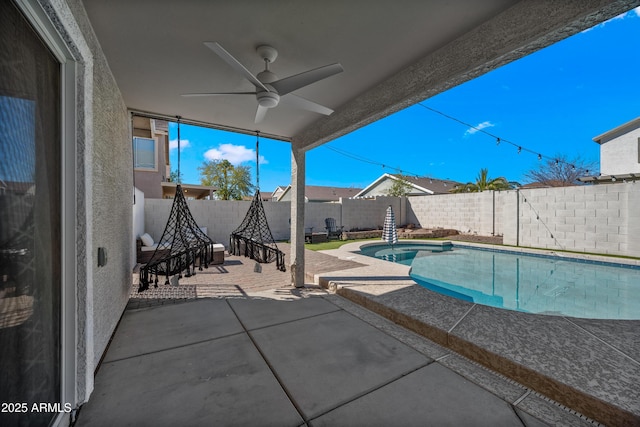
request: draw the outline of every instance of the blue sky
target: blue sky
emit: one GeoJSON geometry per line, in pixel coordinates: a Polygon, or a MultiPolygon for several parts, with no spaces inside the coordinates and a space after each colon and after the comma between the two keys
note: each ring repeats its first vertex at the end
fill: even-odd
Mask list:
{"type": "MultiPolygon", "coordinates": [[[[377,122],[307,152],[306,181],[308,185],[365,187],[385,172],[396,173],[398,169],[408,174],[466,182],[473,181],[481,168],[488,168],[490,177],[502,176],[511,181],[525,182],[523,174],[539,165],[538,154],[551,158],[561,154],[599,163],[599,146],[591,139],[640,115],[640,7],[627,13],[438,95],[377,122]],[[497,143],[495,138],[464,125],[460,121],[515,144],[497,143]],[[519,155],[516,145],[524,148],[519,155]]],[[[181,167],[184,183],[200,183],[198,168],[205,159],[225,158],[233,163],[250,166],[255,174],[255,137],[182,125],[181,130],[181,167]]],[[[260,189],[271,192],[276,186],[290,184],[290,147],[287,143],[260,138],[260,189]]],[[[177,167],[177,148],[171,151],[172,166],[177,167]]],[[[176,141],[175,124],[170,129],[173,147],[176,141]]]]}

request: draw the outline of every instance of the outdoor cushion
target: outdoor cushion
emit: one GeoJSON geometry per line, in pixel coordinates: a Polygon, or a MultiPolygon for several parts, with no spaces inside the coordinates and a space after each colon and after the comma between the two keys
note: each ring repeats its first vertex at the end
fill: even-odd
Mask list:
{"type": "MultiPolygon", "coordinates": [[[[156,243],[151,246],[143,246],[139,249],[142,251],[154,251],[158,248],[159,244],[157,243],[156,243]]],[[[165,244],[159,249],[170,249],[170,245],[165,244]]]]}
{"type": "Polygon", "coordinates": [[[150,247],[154,246],[154,242],[152,237],[147,233],[144,233],[144,234],[140,236],[140,240],[141,240],[144,246],[150,247]]]}

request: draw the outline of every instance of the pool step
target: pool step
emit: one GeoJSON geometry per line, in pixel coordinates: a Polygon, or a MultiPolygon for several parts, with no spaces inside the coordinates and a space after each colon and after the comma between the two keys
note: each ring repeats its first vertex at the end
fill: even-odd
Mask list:
{"type": "MultiPolygon", "coordinates": [[[[348,279],[337,283],[324,279],[320,274],[318,284],[400,325],[464,356],[572,409],[606,425],[640,425],[640,400],[637,385],[640,378],[640,363],[633,355],[623,354],[602,339],[576,326],[580,319],[570,320],[564,317],[534,315],[475,305],[437,294],[418,286],[391,290],[385,293],[381,290],[383,283],[368,286],[358,282],[349,283],[348,279]],[[442,319],[450,316],[453,323],[448,328],[442,319]],[[456,318],[450,313],[464,313],[463,317],[456,318]],[[425,302],[424,309],[419,308],[422,297],[425,302]]],[[[640,321],[617,321],[622,329],[615,333],[640,335],[640,321]]],[[[608,328],[616,322],[606,321],[608,328]]]]}

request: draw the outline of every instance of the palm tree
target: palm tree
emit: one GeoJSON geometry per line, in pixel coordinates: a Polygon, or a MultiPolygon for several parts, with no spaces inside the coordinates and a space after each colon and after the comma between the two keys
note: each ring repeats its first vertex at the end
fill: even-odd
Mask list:
{"type": "Polygon", "coordinates": [[[487,167],[480,170],[475,183],[469,182],[465,184],[457,186],[450,192],[454,193],[475,192],[481,192],[486,190],[493,191],[497,191],[510,189],[510,186],[507,180],[503,177],[493,178],[489,178],[487,167]]]}

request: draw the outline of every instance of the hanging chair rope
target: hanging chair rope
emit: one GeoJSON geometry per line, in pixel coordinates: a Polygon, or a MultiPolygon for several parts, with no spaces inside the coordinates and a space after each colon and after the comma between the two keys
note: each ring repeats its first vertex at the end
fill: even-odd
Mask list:
{"type": "MultiPolygon", "coordinates": [[[[157,287],[160,276],[165,278],[165,284],[169,284],[169,277],[177,274],[179,279],[184,274],[187,278],[196,274],[196,266],[201,271],[213,261],[213,247],[214,241],[201,230],[190,212],[179,179],[170,215],[162,235],[150,260],[140,271],[140,277],[139,292],[146,290],[152,282],[157,287]]],[[[177,117],[178,129],[178,156],[180,149],[180,117],[177,117]]],[[[180,161],[178,157],[178,178],[180,175],[180,161]]]]}
{"type": "Polygon", "coordinates": [[[230,235],[230,242],[229,253],[235,255],[248,257],[260,263],[270,263],[275,261],[277,269],[281,271],[286,271],[284,253],[278,249],[269,227],[260,194],[259,181],[259,132],[257,132],[256,149],[256,191],[248,211],[240,226],[230,235]]]}

